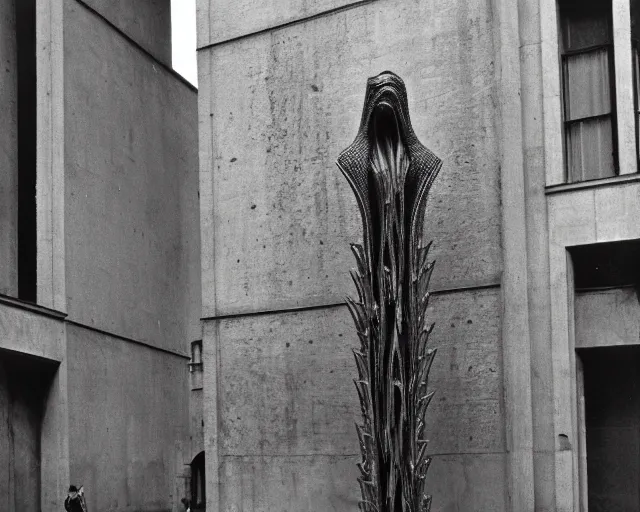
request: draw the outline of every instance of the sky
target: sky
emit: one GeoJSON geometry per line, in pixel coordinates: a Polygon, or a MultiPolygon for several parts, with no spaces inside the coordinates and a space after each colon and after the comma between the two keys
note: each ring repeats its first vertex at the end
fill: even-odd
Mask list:
{"type": "Polygon", "coordinates": [[[196,34],[196,9],[195,4],[196,0],[171,0],[172,32],[172,58],[173,68],[185,78],[194,85],[197,86],[196,34]]]}

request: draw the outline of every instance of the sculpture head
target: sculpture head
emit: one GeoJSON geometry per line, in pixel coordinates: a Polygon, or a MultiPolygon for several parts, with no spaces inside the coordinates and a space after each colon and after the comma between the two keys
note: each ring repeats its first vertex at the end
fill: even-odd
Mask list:
{"type": "Polygon", "coordinates": [[[409,215],[407,223],[409,237],[407,241],[414,242],[413,231],[421,229],[422,221],[427,194],[442,165],[441,160],[421,143],[416,136],[410,121],[406,86],[401,78],[391,71],[385,71],[368,79],[360,127],[354,142],[339,155],[337,164],[353,189],[362,216],[365,244],[365,256],[371,257],[379,239],[374,226],[382,213],[380,203],[380,187],[373,186],[372,174],[376,174],[376,167],[393,171],[392,184],[395,192],[401,192],[405,210],[409,215]]]}
{"type": "Polygon", "coordinates": [[[414,139],[415,135],[411,126],[408,110],[407,91],[403,80],[397,75],[389,71],[385,71],[368,79],[363,114],[359,131],[371,136],[373,130],[378,129],[390,121],[395,124],[400,135],[406,145],[408,137],[414,139]]]}

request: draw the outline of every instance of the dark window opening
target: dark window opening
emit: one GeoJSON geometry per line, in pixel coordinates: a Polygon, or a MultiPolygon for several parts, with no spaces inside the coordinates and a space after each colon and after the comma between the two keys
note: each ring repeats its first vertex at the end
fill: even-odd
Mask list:
{"type": "Polygon", "coordinates": [[[579,246],[570,248],[574,272],[574,282],[576,291],[606,288],[615,288],[629,286],[640,288],[640,240],[625,241],[579,246]]]}
{"type": "Polygon", "coordinates": [[[191,347],[191,360],[189,364],[190,377],[191,381],[191,390],[201,390],[203,387],[203,373],[202,350],[202,340],[192,342],[191,347]]]}
{"type": "Polygon", "coordinates": [[[193,460],[191,464],[191,509],[193,512],[198,511],[204,511],[206,508],[206,495],[205,488],[206,484],[205,475],[205,455],[204,451],[198,454],[193,460]]]}
{"type": "Polygon", "coordinates": [[[587,471],[588,493],[588,508],[590,512],[640,511],[640,346],[593,348],[578,351],[583,365],[585,408],[587,471]]]}
{"type": "Polygon", "coordinates": [[[36,271],[37,267],[36,252],[37,243],[36,210],[36,53],[35,0],[21,0],[15,2],[16,18],[18,81],[18,296],[21,300],[36,302],[36,271]]]}
{"type": "Polygon", "coordinates": [[[191,360],[189,364],[190,372],[198,371],[202,371],[203,364],[202,361],[202,340],[198,340],[191,343],[191,360]]]}
{"type": "Polygon", "coordinates": [[[41,510],[41,441],[42,423],[47,394],[58,366],[50,361],[6,350],[0,349],[0,431],[0,460],[2,464],[1,476],[5,478],[3,488],[6,494],[1,497],[8,510],[14,510],[24,512],[37,512],[41,510]]]}
{"type": "Polygon", "coordinates": [[[617,146],[612,18],[611,0],[563,0],[559,2],[561,51],[565,162],[568,183],[609,177],[617,174],[617,146]]]}

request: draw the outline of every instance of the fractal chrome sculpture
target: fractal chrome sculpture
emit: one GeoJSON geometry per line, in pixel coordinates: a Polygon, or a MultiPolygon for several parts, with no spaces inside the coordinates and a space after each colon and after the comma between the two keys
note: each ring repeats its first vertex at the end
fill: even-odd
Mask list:
{"type": "Polygon", "coordinates": [[[354,351],[358,374],[355,382],[362,410],[363,424],[356,426],[362,455],[360,485],[362,496],[359,506],[361,512],[429,512],[432,498],[425,493],[426,476],[431,460],[426,451],[428,442],[425,438],[425,413],[434,393],[428,389],[428,376],[436,350],[428,348],[428,339],[434,325],[428,322],[426,311],[429,299],[428,286],[434,263],[428,261],[429,244],[422,244],[423,221],[428,192],[442,165],[442,161],[418,141],[410,122],[405,84],[395,73],[385,72],[368,80],[364,108],[359,132],[354,142],[340,154],[337,163],[355,194],[363,222],[363,245],[351,244],[358,266],[352,273],[359,300],[346,299],[360,339],[360,349],[354,351]]]}

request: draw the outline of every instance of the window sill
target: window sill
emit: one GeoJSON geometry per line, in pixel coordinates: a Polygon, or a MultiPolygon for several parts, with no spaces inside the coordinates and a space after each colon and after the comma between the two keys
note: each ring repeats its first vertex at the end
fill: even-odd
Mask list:
{"type": "Polygon", "coordinates": [[[577,191],[579,190],[626,184],[627,183],[640,181],[640,173],[635,173],[633,174],[626,174],[605,178],[580,182],[555,185],[545,187],[545,195],[551,195],[559,193],[577,191]]]}
{"type": "Polygon", "coordinates": [[[20,309],[41,315],[57,319],[65,319],[67,315],[66,313],[55,310],[29,302],[17,298],[2,294],[0,294],[0,304],[15,308],[20,309]]]}

